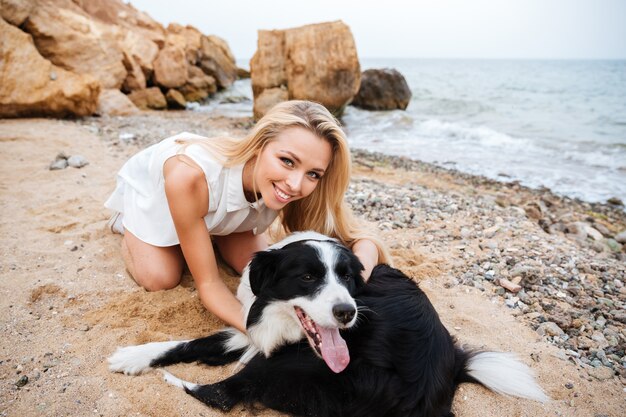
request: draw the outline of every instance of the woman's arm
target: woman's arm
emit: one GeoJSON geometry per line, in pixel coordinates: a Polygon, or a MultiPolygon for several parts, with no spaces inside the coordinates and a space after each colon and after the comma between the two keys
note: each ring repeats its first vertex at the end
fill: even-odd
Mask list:
{"type": "Polygon", "coordinates": [[[362,239],[357,241],[353,244],[352,249],[353,253],[359,258],[364,267],[364,271],[362,272],[362,276],[366,282],[368,280],[374,267],[378,264],[378,249],[376,245],[371,241],[367,239],[362,239]]]}
{"type": "Polygon", "coordinates": [[[183,254],[195,282],[201,301],[208,310],[227,323],[245,333],[245,327],[240,303],[224,283],[220,277],[210,236],[205,223],[204,218],[208,210],[208,190],[206,181],[203,171],[192,161],[182,156],[171,158],[164,163],[165,191],[183,254]]]}

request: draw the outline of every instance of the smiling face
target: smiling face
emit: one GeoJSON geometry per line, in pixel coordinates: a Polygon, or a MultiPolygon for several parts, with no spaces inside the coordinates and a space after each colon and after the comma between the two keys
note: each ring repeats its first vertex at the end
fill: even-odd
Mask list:
{"type": "Polygon", "coordinates": [[[289,203],[309,196],[314,190],[326,172],[332,156],[332,148],[328,141],[319,137],[310,131],[300,127],[291,127],[278,134],[274,140],[270,141],[255,159],[248,161],[244,170],[244,190],[248,193],[253,192],[253,183],[256,187],[256,191],[260,193],[267,207],[274,210],[279,210],[289,203]]]}

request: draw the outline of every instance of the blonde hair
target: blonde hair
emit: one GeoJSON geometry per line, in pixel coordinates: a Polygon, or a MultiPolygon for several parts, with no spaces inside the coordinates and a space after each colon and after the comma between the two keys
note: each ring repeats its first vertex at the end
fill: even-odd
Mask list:
{"type": "Polygon", "coordinates": [[[378,262],[389,264],[391,260],[385,247],[379,239],[354,217],[344,198],[349,185],[351,173],[351,158],[346,136],[339,123],[323,105],[309,101],[292,100],[278,104],[259,120],[251,132],[242,140],[223,138],[207,141],[185,139],[185,143],[201,143],[227,167],[243,164],[262,152],[265,146],[287,128],[300,127],[310,131],[330,144],[332,149],[332,158],[325,172],[314,190],[309,196],[289,203],[279,213],[280,227],[271,232],[273,238],[278,238],[293,232],[311,230],[336,238],[350,247],[359,239],[370,239],[378,248],[378,262]]]}

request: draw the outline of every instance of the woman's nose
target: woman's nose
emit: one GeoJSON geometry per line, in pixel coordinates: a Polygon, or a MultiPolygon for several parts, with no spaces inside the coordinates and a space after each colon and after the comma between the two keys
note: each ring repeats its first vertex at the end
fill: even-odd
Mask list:
{"type": "Polygon", "coordinates": [[[303,178],[303,174],[297,172],[293,172],[287,177],[286,182],[287,186],[289,187],[291,191],[299,192],[300,191],[303,178]]]}

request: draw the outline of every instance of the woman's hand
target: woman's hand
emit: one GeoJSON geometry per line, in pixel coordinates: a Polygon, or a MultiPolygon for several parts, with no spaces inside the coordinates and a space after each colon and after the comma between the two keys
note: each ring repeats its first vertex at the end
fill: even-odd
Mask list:
{"type": "Polygon", "coordinates": [[[366,239],[362,239],[355,242],[352,248],[353,253],[357,256],[364,267],[362,274],[363,279],[366,281],[368,280],[374,267],[378,264],[378,250],[376,246],[372,241],[366,239]]]}

